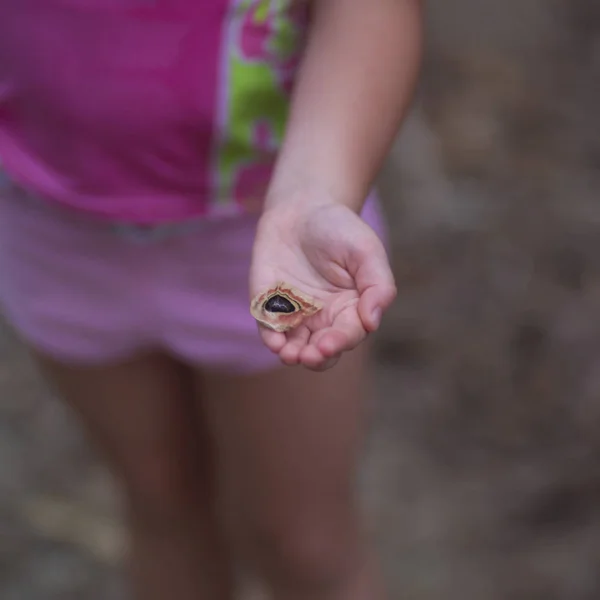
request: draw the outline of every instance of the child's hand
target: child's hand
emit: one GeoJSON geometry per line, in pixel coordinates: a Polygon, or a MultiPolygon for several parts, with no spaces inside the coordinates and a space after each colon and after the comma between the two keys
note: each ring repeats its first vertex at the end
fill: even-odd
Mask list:
{"type": "Polygon", "coordinates": [[[389,307],[396,295],[395,283],[382,242],[371,228],[349,208],[338,204],[308,205],[295,204],[291,206],[281,205],[267,210],[261,217],[254,246],[250,282],[250,291],[252,297],[280,281],[286,282],[323,302],[323,310],[306,320],[296,329],[286,333],[278,333],[260,326],[263,342],[288,365],[301,364],[315,370],[324,370],[334,365],[343,352],[353,349],[379,326],[382,312],[389,307]]]}

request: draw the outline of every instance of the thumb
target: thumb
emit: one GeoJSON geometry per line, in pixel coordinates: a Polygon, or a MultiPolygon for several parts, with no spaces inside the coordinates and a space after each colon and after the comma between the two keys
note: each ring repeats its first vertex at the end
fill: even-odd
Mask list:
{"type": "Polygon", "coordinates": [[[362,249],[357,249],[354,257],[355,267],[353,274],[356,286],[360,296],[358,307],[358,312],[364,327],[367,331],[372,332],[378,329],[383,313],[395,300],[397,293],[396,285],[385,248],[380,240],[376,237],[376,241],[362,249]]]}

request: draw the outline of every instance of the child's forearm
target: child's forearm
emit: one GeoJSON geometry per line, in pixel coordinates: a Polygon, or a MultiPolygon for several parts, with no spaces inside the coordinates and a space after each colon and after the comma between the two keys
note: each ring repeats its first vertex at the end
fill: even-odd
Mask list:
{"type": "Polygon", "coordinates": [[[313,24],[304,61],[295,90],[286,136],[276,169],[266,207],[282,202],[319,202],[333,200],[359,210],[381,166],[410,103],[420,64],[421,46],[421,0],[314,0],[313,24]]]}

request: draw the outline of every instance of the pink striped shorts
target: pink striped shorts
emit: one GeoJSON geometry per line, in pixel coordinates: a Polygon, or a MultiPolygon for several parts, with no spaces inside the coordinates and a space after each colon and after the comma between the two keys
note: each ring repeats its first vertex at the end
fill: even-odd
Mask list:
{"type": "MultiPolygon", "coordinates": [[[[164,350],[192,365],[233,372],[250,372],[271,369],[279,360],[264,347],[257,333],[256,323],[249,313],[248,278],[250,258],[257,220],[256,216],[233,217],[217,221],[195,220],[169,227],[143,228],[114,226],[30,197],[20,189],[10,185],[0,193],[0,301],[5,317],[30,346],[56,359],[73,364],[103,364],[118,361],[144,351],[164,350]]],[[[377,200],[370,198],[362,216],[381,235],[384,229],[377,200]]]]}

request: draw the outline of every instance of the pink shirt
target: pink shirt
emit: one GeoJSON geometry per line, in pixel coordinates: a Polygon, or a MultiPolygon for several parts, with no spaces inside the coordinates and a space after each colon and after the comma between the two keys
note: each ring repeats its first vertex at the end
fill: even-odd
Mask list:
{"type": "Polygon", "coordinates": [[[0,0],[0,160],[9,176],[39,196],[109,219],[147,224],[181,220],[200,215],[214,216],[242,211],[262,200],[285,125],[291,88],[303,46],[306,18],[305,0],[0,0]]]}

